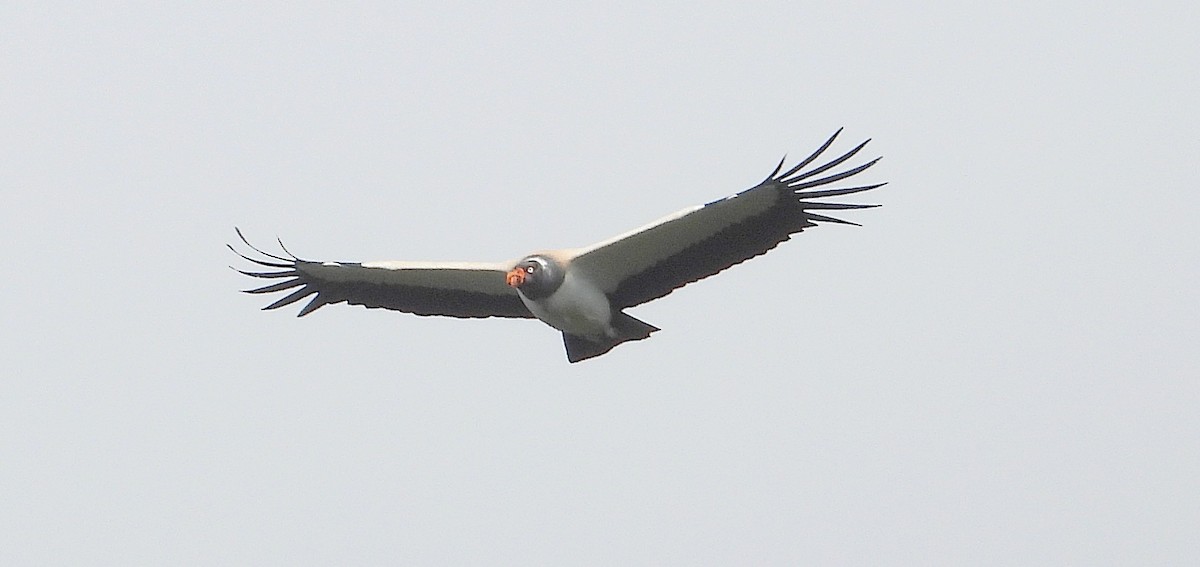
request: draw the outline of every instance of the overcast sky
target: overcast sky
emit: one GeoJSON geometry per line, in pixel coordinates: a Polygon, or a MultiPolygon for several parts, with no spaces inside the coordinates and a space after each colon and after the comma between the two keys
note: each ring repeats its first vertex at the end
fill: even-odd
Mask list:
{"type": "Polygon", "coordinates": [[[1200,235],[1195,221],[1200,202],[1200,66],[1192,2],[843,3],[643,3],[313,7],[281,3],[200,3],[203,7],[25,2],[0,7],[0,221],[3,378],[0,382],[0,564],[67,564],[598,564],[1186,564],[1200,561],[1200,235]],[[540,248],[584,245],[758,183],[784,154],[803,156],[844,125],[836,151],[871,137],[865,157],[885,157],[860,180],[890,184],[861,198],[884,207],[845,214],[863,227],[826,225],[807,231],[765,256],[630,312],[664,330],[583,364],[567,364],[558,332],[536,321],[438,319],[337,305],[296,320],[296,308],[259,312],[270,299],[237,293],[255,283],[229,269],[235,225],[266,248],[279,236],[296,255],[319,260],[507,260],[540,248]]]}

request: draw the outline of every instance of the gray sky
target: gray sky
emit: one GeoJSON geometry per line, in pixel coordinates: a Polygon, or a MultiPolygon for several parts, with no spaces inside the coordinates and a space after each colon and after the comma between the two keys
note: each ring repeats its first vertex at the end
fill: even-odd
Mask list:
{"type": "Polygon", "coordinates": [[[308,8],[286,5],[182,7],[11,3],[0,9],[0,222],[4,378],[0,382],[0,564],[1185,564],[1200,560],[1200,372],[1200,236],[1196,228],[1200,118],[1195,3],[838,4],[738,3],[576,6],[547,4],[308,8]],[[867,154],[885,156],[862,180],[891,182],[862,200],[886,206],[847,214],[864,227],[821,226],[765,256],[630,312],[664,330],[592,361],[569,366],[558,333],[538,322],[436,319],[336,305],[297,321],[294,309],[263,313],[264,299],[236,293],[254,283],[229,270],[234,225],[265,246],[278,234],[298,256],[332,260],[505,260],[539,248],[583,245],[755,184],[784,153],[803,155],[844,125],[840,150],[870,136],[867,154]]]}

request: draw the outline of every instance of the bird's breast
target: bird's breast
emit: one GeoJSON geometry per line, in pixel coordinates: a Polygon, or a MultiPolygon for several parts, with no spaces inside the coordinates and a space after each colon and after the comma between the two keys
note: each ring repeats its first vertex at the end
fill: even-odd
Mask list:
{"type": "Polygon", "coordinates": [[[559,288],[548,296],[535,300],[528,299],[521,293],[521,299],[533,314],[542,321],[559,330],[570,334],[584,336],[612,336],[615,332],[610,325],[612,314],[611,305],[606,295],[596,287],[568,272],[559,288]]]}

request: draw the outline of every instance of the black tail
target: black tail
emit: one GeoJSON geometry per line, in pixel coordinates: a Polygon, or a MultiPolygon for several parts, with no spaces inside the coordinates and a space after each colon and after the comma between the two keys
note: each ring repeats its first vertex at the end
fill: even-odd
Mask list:
{"type": "Polygon", "coordinates": [[[602,355],[623,342],[644,339],[660,329],[621,312],[614,312],[612,323],[618,334],[615,338],[603,337],[596,339],[563,333],[564,344],[569,362],[573,363],[602,355]]]}

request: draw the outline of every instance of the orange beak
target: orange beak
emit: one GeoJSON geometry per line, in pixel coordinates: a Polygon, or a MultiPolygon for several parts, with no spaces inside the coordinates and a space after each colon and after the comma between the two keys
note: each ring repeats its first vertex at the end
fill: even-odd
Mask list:
{"type": "Polygon", "coordinates": [[[515,267],[507,273],[506,280],[507,285],[518,289],[524,282],[526,275],[525,271],[519,267],[515,267]]]}

